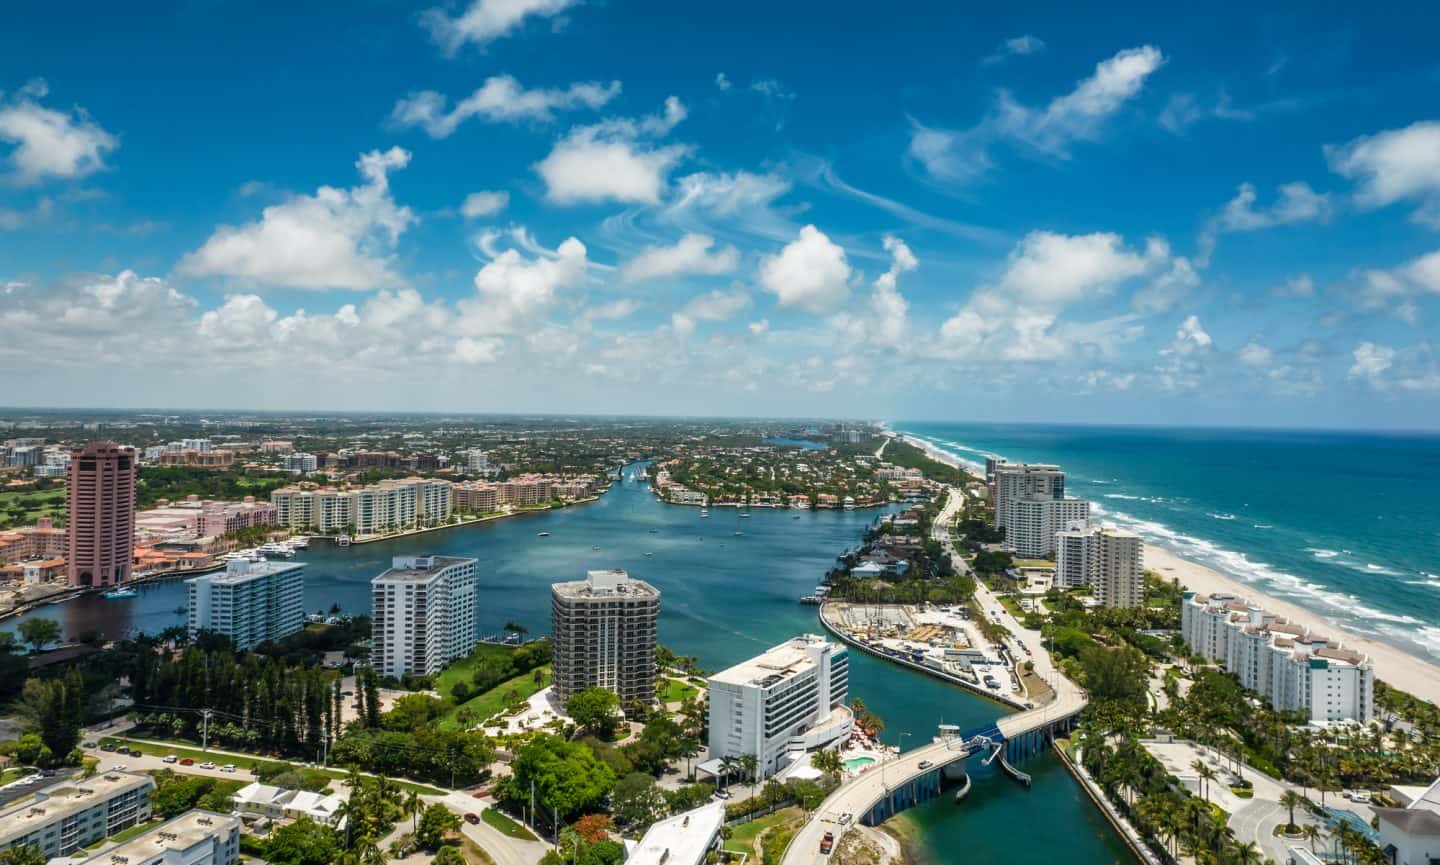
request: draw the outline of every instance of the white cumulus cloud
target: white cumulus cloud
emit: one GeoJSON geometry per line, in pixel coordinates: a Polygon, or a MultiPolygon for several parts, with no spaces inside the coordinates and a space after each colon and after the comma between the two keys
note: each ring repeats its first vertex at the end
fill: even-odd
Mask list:
{"type": "Polygon", "coordinates": [[[264,209],[260,220],[240,226],[219,226],[202,247],[184,256],[176,267],[180,273],[192,276],[219,276],[259,285],[304,289],[336,288],[366,290],[395,285],[403,280],[392,270],[393,254],[400,235],[416,220],[410,209],[396,204],[389,190],[388,175],[408,165],[410,153],[394,146],[389,151],[372,151],[361,155],[356,165],[365,182],[347,190],[322,185],[314,195],[298,195],[264,209]]]}
{"type": "Polygon", "coordinates": [[[433,8],[422,14],[421,23],[447,54],[453,55],[468,43],[482,47],[515,31],[528,18],[553,18],[575,4],[578,0],[472,0],[464,12],[457,16],[451,16],[445,9],[433,8]]]}
{"type": "Polygon", "coordinates": [[[982,60],[982,65],[994,65],[1015,56],[1027,56],[1037,54],[1044,51],[1046,47],[1045,41],[1029,33],[1004,40],[993,52],[982,60]]]}
{"type": "Polygon", "coordinates": [[[36,79],[28,83],[7,100],[0,92],[0,140],[13,145],[8,156],[15,178],[22,184],[35,184],[51,178],[66,179],[82,178],[103,169],[106,155],[120,145],[118,138],[99,125],[81,108],[66,112],[46,107],[39,102],[48,94],[48,87],[42,79],[36,79]]]}
{"type": "Polygon", "coordinates": [[[739,252],[733,245],[715,249],[715,239],[707,235],[688,233],[672,246],[649,246],[621,267],[621,278],[628,282],[688,275],[717,275],[732,272],[739,264],[739,252]]]}
{"type": "Polygon", "coordinates": [[[477,296],[459,301],[461,320],[458,326],[462,333],[473,336],[510,334],[539,321],[553,306],[561,290],[583,286],[588,265],[586,246],[571,236],[559,245],[553,257],[526,258],[516,249],[508,249],[484,265],[474,278],[477,296]]]}
{"type": "Polygon", "coordinates": [[[777,296],[780,306],[797,308],[819,314],[833,311],[845,303],[849,295],[849,282],[852,271],[843,249],[813,225],[806,225],[800,231],[798,237],[775,255],[766,257],[761,263],[759,274],[760,285],[777,296]]]}
{"type": "Polygon", "coordinates": [[[1332,170],[1358,183],[1356,199],[1364,207],[1381,207],[1404,199],[1422,202],[1415,219],[1440,228],[1440,121],[1423,121],[1400,129],[1388,130],[1355,139],[1344,145],[1327,147],[1325,152],[1332,170]]]}
{"type": "Polygon", "coordinates": [[[509,193],[505,191],[482,191],[468,194],[461,206],[461,214],[467,219],[475,219],[493,215],[505,209],[509,203],[509,193]]]}
{"type": "Polygon", "coordinates": [[[464,121],[478,117],[493,122],[551,121],[557,111],[584,108],[598,110],[620,94],[620,81],[575,83],[564,89],[527,89],[511,75],[489,77],[482,86],[447,110],[447,97],[439,92],[428,90],[413,93],[398,101],[391,113],[390,121],[396,127],[421,127],[431,138],[440,139],[450,136],[464,121]]]}
{"type": "Polygon", "coordinates": [[[679,99],[672,96],[667,99],[662,113],[637,120],[618,118],[571,129],[534,168],[545,183],[547,199],[556,204],[594,203],[608,201],[658,205],[667,186],[669,173],[690,150],[686,145],[658,145],[652,139],[666,135],[687,116],[687,110],[679,99]]]}

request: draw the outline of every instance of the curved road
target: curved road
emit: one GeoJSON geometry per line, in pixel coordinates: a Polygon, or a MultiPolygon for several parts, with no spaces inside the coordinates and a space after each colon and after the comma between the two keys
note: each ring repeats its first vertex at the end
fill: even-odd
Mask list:
{"type": "MultiPolygon", "coordinates": [[[[843,832],[895,788],[954,759],[963,746],[959,741],[938,741],[912,749],[845,782],[823,802],[809,821],[796,833],[782,860],[782,865],[821,865],[828,857],[818,851],[824,833],[834,832],[837,844],[843,832]]],[[[1055,698],[1047,704],[999,718],[996,725],[1007,739],[1047,726],[1051,721],[1077,714],[1089,701],[1082,688],[1063,676],[1053,664],[1038,632],[1024,630],[983,584],[977,583],[976,598],[986,615],[997,614],[998,620],[1012,635],[1009,641],[1012,657],[1021,658],[1028,647],[1036,674],[1055,690],[1055,698]]],[[[962,506],[964,494],[957,487],[949,487],[946,504],[933,523],[932,532],[950,554],[958,572],[969,570],[954,548],[949,537],[948,525],[962,506]]]]}

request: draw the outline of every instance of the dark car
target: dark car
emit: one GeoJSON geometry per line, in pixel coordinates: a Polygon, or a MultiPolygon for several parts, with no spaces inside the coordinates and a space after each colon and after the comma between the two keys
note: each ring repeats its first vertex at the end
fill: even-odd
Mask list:
{"type": "Polygon", "coordinates": [[[479,824],[480,820],[479,816],[472,812],[464,814],[464,820],[473,825],[479,824]]]}
{"type": "Polygon", "coordinates": [[[105,743],[100,746],[100,750],[107,752],[114,752],[117,750],[117,746],[111,743],[105,743]]]}

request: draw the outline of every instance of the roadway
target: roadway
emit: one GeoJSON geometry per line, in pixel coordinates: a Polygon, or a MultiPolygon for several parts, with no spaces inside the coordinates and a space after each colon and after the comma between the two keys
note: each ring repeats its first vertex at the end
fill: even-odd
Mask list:
{"type": "MultiPolygon", "coordinates": [[[[952,761],[963,748],[961,741],[937,741],[907,751],[843,783],[828,797],[795,836],[782,859],[782,865],[820,865],[828,858],[818,851],[824,833],[834,832],[837,844],[842,834],[895,788],[928,771],[952,761]]],[[[1023,629],[985,586],[977,582],[976,597],[984,613],[1010,631],[1009,645],[1012,658],[1033,660],[1035,673],[1054,689],[1056,698],[1046,704],[1000,718],[996,725],[1007,740],[1048,725],[1051,721],[1075,715],[1089,702],[1084,690],[1060,673],[1043,645],[1040,633],[1023,629]]],[[[933,536],[943,544],[959,572],[968,572],[968,567],[955,549],[949,535],[949,524],[961,508],[964,493],[956,487],[949,487],[946,503],[932,525],[933,536]]]]}

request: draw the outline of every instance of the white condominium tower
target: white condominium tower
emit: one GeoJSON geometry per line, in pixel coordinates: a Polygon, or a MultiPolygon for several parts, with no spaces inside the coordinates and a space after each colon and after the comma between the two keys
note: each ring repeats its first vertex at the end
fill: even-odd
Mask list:
{"type": "Polygon", "coordinates": [[[222,634],[230,638],[237,650],[248,650],[261,643],[275,641],[300,631],[304,625],[304,563],[290,562],[232,560],[224,573],[199,576],[186,581],[188,592],[188,627],[191,634],[206,631],[222,634]]]}
{"type": "Polygon", "coordinates": [[[422,555],[393,557],[391,568],[372,580],[373,610],[371,664],[383,676],[402,677],[407,674],[433,674],[455,659],[468,655],[476,645],[476,558],[422,555]]]}
{"type": "Polygon", "coordinates": [[[1010,518],[1009,507],[1011,502],[1026,498],[1064,499],[1065,475],[1057,465],[997,463],[993,468],[995,483],[995,527],[1007,527],[1010,518]]]}
{"type": "Polygon", "coordinates": [[[1103,606],[1115,608],[1137,607],[1144,605],[1143,558],[1143,544],[1138,534],[1112,526],[1073,526],[1056,534],[1056,585],[1065,589],[1087,584],[1093,587],[1095,597],[1103,606]]]}
{"type": "Polygon", "coordinates": [[[1367,725],[1374,717],[1372,664],[1367,657],[1231,594],[1202,595],[1187,591],[1182,602],[1181,632],[1192,652],[1218,663],[1239,679],[1240,685],[1265,697],[1277,711],[1304,711],[1312,723],[1356,721],[1367,725]]]}
{"type": "Polygon", "coordinates": [[[1057,533],[1075,525],[1088,523],[1090,505],[1088,501],[1066,498],[1026,497],[1008,502],[1008,519],[1005,529],[1005,545],[1012,553],[1024,558],[1047,558],[1054,555],[1057,533]]]}
{"type": "Polygon", "coordinates": [[[831,643],[819,635],[808,634],[791,639],[755,657],[712,676],[708,681],[709,753],[711,760],[754,754],[760,775],[767,776],[781,769],[800,754],[824,746],[850,733],[854,718],[844,705],[848,692],[848,655],[845,646],[831,643]]]}
{"type": "Polygon", "coordinates": [[[630,578],[625,570],[589,570],[584,581],[552,583],[552,659],[555,697],[563,704],[574,694],[592,687],[606,688],[619,696],[623,708],[637,702],[647,706],[654,701],[657,668],[655,654],[660,592],[647,582],[630,578]]]}

